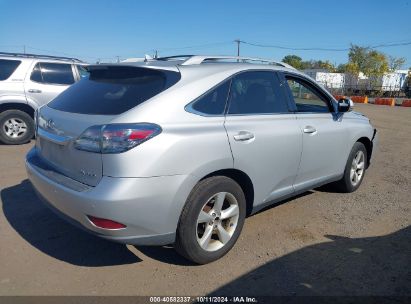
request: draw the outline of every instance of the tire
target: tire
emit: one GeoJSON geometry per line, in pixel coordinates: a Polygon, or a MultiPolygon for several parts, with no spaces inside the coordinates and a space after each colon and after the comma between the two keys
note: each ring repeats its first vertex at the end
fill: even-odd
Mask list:
{"type": "Polygon", "coordinates": [[[4,144],[12,145],[16,145],[23,144],[29,142],[33,138],[35,129],[34,124],[32,117],[28,114],[22,111],[18,110],[6,110],[0,114],[0,141],[4,144]],[[14,124],[14,127],[11,125],[14,124]]]}
{"type": "Polygon", "coordinates": [[[367,151],[364,145],[360,142],[356,142],[353,147],[348,158],[345,168],[344,174],[342,179],[338,181],[335,185],[341,192],[350,193],[356,191],[362,183],[367,165],[368,160],[367,157],[367,151]],[[357,158],[360,161],[357,164],[357,158]]]}
{"type": "Polygon", "coordinates": [[[209,263],[218,259],[225,255],[235,244],[241,232],[244,223],[246,212],[246,202],[244,194],[240,186],[233,180],[224,176],[214,176],[200,181],[193,189],[189,196],[181,214],[177,230],[176,241],[174,245],[177,252],[186,258],[198,264],[204,264],[209,263]],[[221,209],[216,205],[222,205],[221,209]],[[232,213],[233,217],[227,217],[232,213]]]}

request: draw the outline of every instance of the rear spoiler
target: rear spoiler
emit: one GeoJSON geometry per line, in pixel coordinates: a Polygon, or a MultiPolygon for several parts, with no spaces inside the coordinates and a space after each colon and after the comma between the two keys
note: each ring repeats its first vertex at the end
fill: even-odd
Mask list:
{"type": "Polygon", "coordinates": [[[117,67],[122,66],[133,67],[160,70],[178,72],[179,74],[180,70],[177,66],[178,65],[170,64],[170,62],[162,61],[149,61],[147,62],[129,62],[113,63],[95,64],[86,66],[85,68],[90,72],[94,70],[101,70],[106,69],[109,67],[117,67]]]}

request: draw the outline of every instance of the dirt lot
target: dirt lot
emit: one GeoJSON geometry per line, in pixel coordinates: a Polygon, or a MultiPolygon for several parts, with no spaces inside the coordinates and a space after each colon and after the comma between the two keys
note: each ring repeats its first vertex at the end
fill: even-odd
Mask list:
{"type": "Polygon", "coordinates": [[[379,131],[380,146],[361,188],[353,194],[341,194],[319,189],[266,210],[247,219],[242,235],[234,248],[225,258],[206,266],[191,265],[181,258],[170,248],[146,248],[121,245],[101,240],[69,225],[49,211],[36,197],[26,177],[23,161],[25,154],[33,144],[18,146],[0,146],[0,178],[1,196],[0,227],[0,295],[203,295],[207,294],[234,295],[411,295],[411,108],[364,105],[357,105],[356,109],[368,115],[379,131]]]}

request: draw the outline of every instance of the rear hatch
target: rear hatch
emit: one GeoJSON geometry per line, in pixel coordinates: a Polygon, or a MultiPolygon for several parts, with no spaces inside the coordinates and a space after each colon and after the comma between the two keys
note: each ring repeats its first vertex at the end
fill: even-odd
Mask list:
{"type": "Polygon", "coordinates": [[[41,108],[37,116],[37,137],[36,146],[38,155],[48,163],[57,171],[79,182],[95,187],[102,178],[103,168],[102,154],[77,149],[75,145],[76,139],[88,129],[93,126],[107,126],[114,118],[165,90],[178,81],[180,76],[177,72],[150,69],[146,68],[115,65],[89,66],[90,76],[78,82],[65,91],[47,105],[41,108]]]}
{"type": "Polygon", "coordinates": [[[74,140],[80,136],[90,126],[108,123],[112,118],[109,116],[77,114],[59,111],[46,106],[41,108],[38,118],[38,127],[36,144],[37,152],[42,158],[59,172],[75,180],[91,186],[96,186],[102,177],[102,155],[99,153],[93,153],[79,150],[74,147],[74,140]]]}

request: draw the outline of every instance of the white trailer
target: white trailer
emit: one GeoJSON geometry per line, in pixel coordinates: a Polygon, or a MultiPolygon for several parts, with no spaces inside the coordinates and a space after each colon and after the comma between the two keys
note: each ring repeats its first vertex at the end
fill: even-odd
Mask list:
{"type": "Polygon", "coordinates": [[[407,85],[407,77],[410,71],[406,70],[397,70],[391,73],[387,73],[380,77],[368,77],[361,72],[357,75],[346,73],[330,73],[323,69],[308,69],[303,71],[311,77],[324,86],[329,89],[343,89],[357,91],[379,92],[390,93],[394,93],[406,90],[407,85]]]}
{"type": "Polygon", "coordinates": [[[308,70],[304,70],[304,72],[319,83],[325,87],[329,89],[339,89],[344,88],[345,80],[345,75],[342,73],[331,73],[321,69],[306,69],[308,70]]]}

